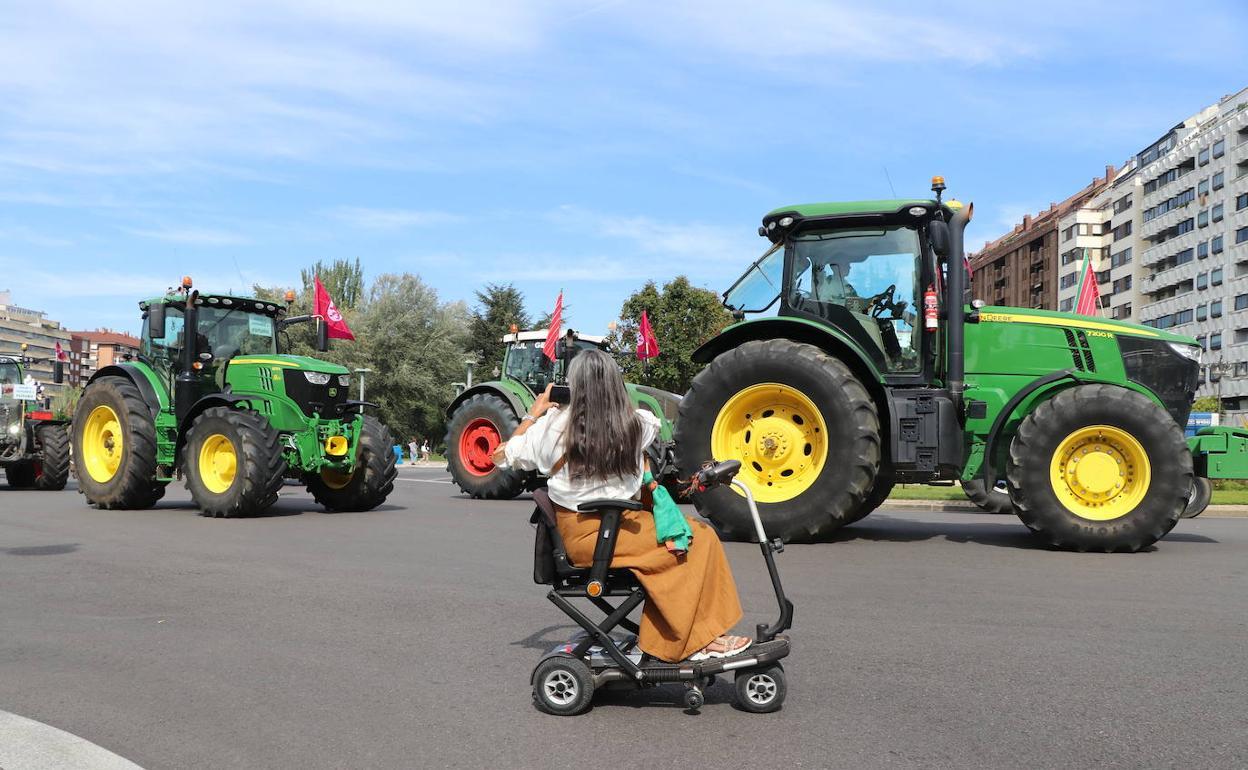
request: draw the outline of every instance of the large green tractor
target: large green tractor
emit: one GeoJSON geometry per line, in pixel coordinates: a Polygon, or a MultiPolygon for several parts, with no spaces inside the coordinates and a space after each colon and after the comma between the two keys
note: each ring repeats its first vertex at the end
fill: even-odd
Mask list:
{"type": "Polygon", "coordinates": [[[281,303],[252,298],[201,294],[184,278],[183,289],[139,303],[145,319],[139,360],[101,368],[86,385],[75,412],[73,449],[80,490],[97,508],[148,508],[161,498],[174,476],[184,476],[193,499],[204,515],[222,517],[254,516],[275,503],[284,478],[301,480],[319,504],[332,511],[365,511],[380,505],[392,491],[396,472],[390,430],[363,410],[372,404],[349,399],[350,373],[342,366],[317,359],[280,353],[279,332],[291,323],[315,322],[318,350],[328,350],[327,326],[322,319],[308,316],[290,317],[281,303]]]}
{"type": "MultiPolygon", "coordinates": [[[[676,462],[683,477],[709,458],[741,460],[740,478],[752,489],[769,529],[790,541],[816,540],[871,513],[898,483],[966,482],[987,495],[1004,479],[1011,508],[1033,532],[1052,544],[1077,550],[1136,551],[1163,537],[1185,512],[1208,503],[1208,477],[1248,476],[1248,432],[1208,428],[1188,444],[1182,431],[1197,387],[1201,349],[1194,340],[1149,327],[1072,314],[970,303],[962,237],[973,207],[940,200],[944,181],[935,179],[935,198],[785,206],[766,215],[759,231],[770,242],[767,250],[727,292],[724,301],[739,320],[694,353],[706,365],[681,403],[676,429],[676,462]]],[[[744,498],[725,487],[696,497],[695,502],[731,537],[748,538],[753,531],[744,498]]]]}
{"type": "MultiPolygon", "coordinates": [[[[49,491],[61,490],[66,486],[70,469],[70,446],[66,420],[56,420],[51,411],[31,407],[26,389],[33,391],[35,386],[24,383],[23,360],[29,362],[24,353],[22,358],[0,357],[0,462],[9,486],[13,488],[49,491]]],[[[54,381],[60,383],[63,377],[62,363],[54,362],[54,381]]]]}
{"type": "MultiPolygon", "coordinates": [[[[559,342],[555,362],[542,353],[547,330],[511,332],[503,338],[506,348],[500,379],[471,386],[457,396],[447,409],[448,429],[446,439],[448,470],[461,490],[475,498],[490,499],[509,499],[544,483],[539,475],[496,467],[490,457],[498,445],[512,433],[539,393],[550,383],[562,381],[571,358],[581,349],[608,349],[604,338],[572,332],[559,342]]],[[[629,383],[627,387],[634,404],[653,412],[662,422],[660,443],[671,444],[673,424],[681,398],[665,391],[629,383]]],[[[655,461],[667,468],[671,464],[656,456],[655,461]]]]}

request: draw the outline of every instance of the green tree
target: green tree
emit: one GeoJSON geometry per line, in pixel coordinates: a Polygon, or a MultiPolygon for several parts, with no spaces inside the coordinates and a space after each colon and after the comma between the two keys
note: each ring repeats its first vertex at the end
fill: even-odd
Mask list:
{"type": "Polygon", "coordinates": [[[693,286],[686,276],[680,275],[664,285],[661,290],[651,280],[629,297],[622,305],[620,325],[612,335],[612,343],[620,351],[622,368],[629,381],[649,385],[676,393],[684,393],[703,365],[692,362],[692,352],[733,321],[715,292],[693,286]],[[660,356],[644,362],[635,357],[642,310],[647,312],[660,348],[660,356]]]}
{"type": "Polygon", "coordinates": [[[529,329],[530,319],[524,308],[523,294],[511,284],[495,284],[491,283],[476,292],[477,304],[472,313],[469,325],[469,338],[468,347],[470,355],[475,356],[483,371],[502,364],[505,345],[501,340],[513,323],[521,330],[529,329]]]}
{"type": "Polygon", "coordinates": [[[357,257],[353,262],[341,259],[326,264],[318,260],[314,265],[301,271],[301,277],[304,288],[310,292],[314,284],[314,278],[318,276],[340,311],[355,308],[364,297],[364,279],[360,261],[357,257]]]}
{"type": "Polygon", "coordinates": [[[1218,398],[1213,396],[1203,396],[1194,400],[1192,411],[1197,412],[1220,412],[1220,406],[1218,398]]]}

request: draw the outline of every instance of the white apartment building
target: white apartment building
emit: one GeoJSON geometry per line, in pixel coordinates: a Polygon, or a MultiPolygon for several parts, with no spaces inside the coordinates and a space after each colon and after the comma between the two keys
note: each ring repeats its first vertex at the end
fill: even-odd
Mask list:
{"type": "Polygon", "coordinates": [[[1097,277],[1103,316],[1121,320],[1134,321],[1133,311],[1138,305],[1135,288],[1133,256],[1134,232],[1136,164],[1133,159],[1111,175],[1112,180],[1082,205],[1063,216],[1058,224],[1059,234],[1058,310],[1073,313],[1078,298],[1083,255],[1086,249],[1097,277]]]}
{"type": "Polygon", "coordinates": [[[1185,120],[1136,156],[1135,187],[1138,213],[1133,228],[1135,315],[1141,323],[1195,337],[1205,350],[1200,394],[1222,397],[1224,411],[1248,410],[1248,88],[1185,120]]]}

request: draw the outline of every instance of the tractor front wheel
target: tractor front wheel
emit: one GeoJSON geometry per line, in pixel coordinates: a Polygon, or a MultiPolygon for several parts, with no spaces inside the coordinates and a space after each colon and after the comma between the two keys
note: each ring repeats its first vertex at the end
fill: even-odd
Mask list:
{"type": "Polygon", "coordinates": [[[46,424],[36,427],[35,431],[40,447],[38,457],[32,462],[34,473],[33,486],[40,491],[58,491],[64,489],[68,481],[70,465],[70,443],[68,430],[65,426],[57,424],[46,424]]]}
{"type": "Polygon", "coordinates": [[[1010,494],[1017,514],[1031,530],[1054,545],[1079,551],[1135,552],[1159,540],[1173,528],[1188,505],[1193,483],[1192,461],[1181,429],[1164,409],[1140,393],[1116,386],[1096,384],[1070,388],[1045,401],[1023,420],[1011,443],[1007,471],[1010,494]]]}
{"type": "Polygon", "coordinates": [[[254,516],[270,507],[277,500],[285,468],[279,432],[264,417],[254,412],[223,407],[211,407],[196,418],[189,432],[183,456],[188,488],[202,515],[224,518],[254,516]]]}
{"type": "MultiPolygon", "coordinates": [[[[676,427],[676,460],[681,478],[690,477],[705,461],[735,459],[743,463],[737,478],[750,487],[769,536],[789,542],[806,542],[823,537],[857,517],[875,487],[880,460],[880,430],[877,408],[868,391],[844,363],[814,346],[783,339],[748,342],[715,358],[695,379],[681,404],[676,427]]],[[[748,540],[755,534],[746,499],[733,488],[719,487],[694,496],[695,505],[718,525],[726,538],[748,540]]]]}
{"type": "Polygon", "coordinates": [[[397,475],[396,457],[391,448],[395,444],[390,430],[371,415],[363,416],[355,471],[349,474],[341,473],[327,469],[308,477],[308,489],[316,501],[330,511],[357,512],[370,510],[382,504],[393,490],[397,475]]]}
{"type": "Polygon", "coordinates": [[[970,501],[986,512],[1000,514],[1010,514],[1014,512],[1012,504],[1009,497],[1008,486],[1003,480],[999,482],[990,490],[986,489],[984,481],[981,477],[967,481],[962,481],[961,486],[970,501]]]}
{"type": "Polygon", "coordinates": [[[496,466],[491,456],[499,444],[512,434],[519,423],[512,407],[500,397],[487,393],[479,393],[468,398],[456,408],[449,422],[446,440],[448,467],[453,479],[463,492],[477,499],[512,499],[525,490],[525,475],[521,472],[496,466]]]}
{"type": "Polygon", "coordinates": [[[102,509],[141,509],[150,507],[164,495],[164,485],[156,480],[157,439],[152,412],[135,385],[125,377],[103,377],[88,384],[77,404],[73,424],[72,452],[80,489],[90,504],[102,509]]]}
{"type": "Polygon", "coordinates": [[[1181,518],[1195,518],[1205,511],[1212,499],[1213,487],[1212,483],[1208,478],[1198,477],[1194,479],[1193,489],[1187,505],[1181,518]]]}

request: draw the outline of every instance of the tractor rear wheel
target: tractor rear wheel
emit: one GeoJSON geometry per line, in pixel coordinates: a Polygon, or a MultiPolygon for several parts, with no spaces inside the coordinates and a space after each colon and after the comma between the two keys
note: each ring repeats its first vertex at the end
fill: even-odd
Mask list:
{"type": "Polygon", "coordinates": [[[258,515],[277,501],[285,467],[279,432],[260,413],[221,406],[207,409],[195,419],[189,431],[183,455],[183,465],[187,478],[187,487],[202,515],[214,517],[245,517],[258,515]]]}
{"type": "Polygon", "coordinates": [[[1173,528],[1187,506],[1193,485],[1192,461],[1181,429],[1165,410],[1140,393],[1116,386],[1096,384],[1070,388],[1043,402],[1022,421],[1010,447],[1007,470],[1010,493],[1017,514],[1031,530],[1055,546],[1081,551],[1134,552],[1153,544],[1173,528]]]}
{"type": "MultiPolygon", "coordinates": [[[[715,358],[695,379],[681,404],[676,427],[676,460],[680,476],[688,478],[707,460],[738,459],[743,465],[737,477],[751,488],[769,536],[789,542],[806,542],[823,537],[850,521],[863,509],[875,484],[880,460],[880,432],[877,408],[866,389],[845,364],[817,347],[784,339],[748,342],[715,358]]],[[[693,496],[698,509],[714,521],[726,538],[748,540],[755,534],[746,499],[733,489],[720,487],[693,496]]]]}
{"type": "Polygon", "coordinates": [[[986,512],[1000,514],[1014,514],[1013,506],[1010,500],[1007,483],[1000,482],[991,490],[986,490],[984,481],[981,477],[967,481],[961,481],[962,489],[970,501],[986,512]]]}
{"type": "Polygon", "coordinates": [[[68,480],[70,464],[70,445],[68,429],[64,426],[57,424],[44,424],[36,427],[35,431],[40,447],[38,458],[33,462],[34,470],[33,486],[40,491],[58,491],[64,489],[68,480]]]}
{"type": "Polygon", "coordinates": [[[357,512],[370,510],[382,504],[393,490],[397,475],[396,457],[391,448],[395,444],[390,430],[372,415],[363,416],[355,472],[347,474],[326,470],[308,477],[308,489],[316,501],[330,511],[357,512]]]}
{"type": "Polygon", "coordinates": [[[449,422],[446,440],[448,467],[453,479],[463,492],[477,499],[512,499],[525,490],[525,473],[496,466],[490,457],[499,444],[512,434],[519,423],[519,419],[510,405],[501,397],[486,393],[479,393],[468,398],[456,408],[449,422]]]}
{"type": "Polygon", "coordinates": [[[141,509],[150,507],[164,495],[164,486],[156,480],[156,430],[151,411],[136,386],[125,377],[112,376],[100,378],[88,384],[74,411],[72,451],[80,489],[90,504],[102,509],[141,509]]]}

